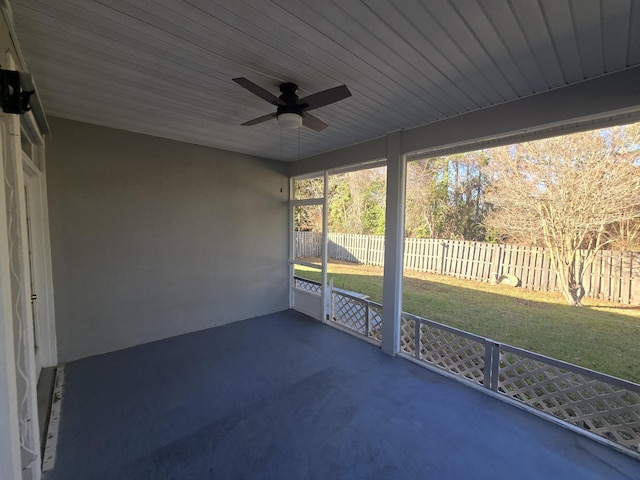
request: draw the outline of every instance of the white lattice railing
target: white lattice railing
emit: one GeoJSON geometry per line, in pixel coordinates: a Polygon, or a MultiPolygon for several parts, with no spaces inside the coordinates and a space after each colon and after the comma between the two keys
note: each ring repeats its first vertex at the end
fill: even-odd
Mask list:
{"type": "MultiPolygon", "coordinates": [[[[434,368],[443,370],[548,414],[629,449],[640,454],[640,385],[498,342],[404,312],[401,317],[400,354],[434,368]]],[[[357,295],[330,287],[329,286],[330,312],[328,323],[377,344],[382,342],[382,305],[357,295]]],[[[295,277],[295,288],[321,295],[321,283],[295,277]]]]}
{"type": "Polygon", "coordinates": [[[318,295],[321,295],[322,289],[321,283],[311,280],[300,277],[294,276],[294,288],[310,293],[318,295]]]}
{"type": "Polygon", "coordinates": [[[640,385],[494,341],[403,312],[401,324],[400,351],[403,355],[454,374],[493,391],[524,403],[543,412],[621,445],[635,452],[640,452],[640,385]]]}
{"type": "Polygon", "coordinates": [[[629,382],[507,345],[495,344],[498,354],[498,373],[492,387],[501,393],[577,426],[638,452],[640,452],[640,385],[629,382]]]}
{"type": "Polygon", "coordinates": [[[401,352],[428,364],[461,376],[475,383],[483,385],[489,383],[490,370],[484,367],[491,362],[487,357],[488,352],[485,346],[485,338],[450,327],[425,320],[419,317],[403,312],[401,325],[400,348],[401,352]]]}
{"type": "Polygon", "coordinates": [[[382,336],[382,305],[364,298],[352,295],[348,293],[331,289],[330,298],[331,311],[329,317],[329,323],[336,325],[367,338],[374,343],[380,344],[382,336]]]}

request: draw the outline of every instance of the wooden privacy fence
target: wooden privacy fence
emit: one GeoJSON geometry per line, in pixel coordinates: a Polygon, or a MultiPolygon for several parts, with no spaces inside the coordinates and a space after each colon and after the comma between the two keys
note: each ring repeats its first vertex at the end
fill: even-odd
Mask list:
{"type": "MultiPolygon", "coordinates": [[[[506,275],[515,275],[523,288],[542,291],[557,291],[557,279],[552,267],[550,257],[545,248],[514,245],[505,245],[471,241],[406,238],[404,246],[404,268],[408,270],[441,274],[471,280],[487,282],[495,281],[506,275]]],[[[587,297],[612,301],[627,304],[640,304],[640,252],[600,251],[585,274],[583,284],[587,297]]],[[[328,257],[332,259],[377,266],[384,266],[384,237],[352,234],[329,233],[328,257]]],[[[321,253],[321,234],[316,232],[296,232],[296,257],[319,257],[321,253]]]]}

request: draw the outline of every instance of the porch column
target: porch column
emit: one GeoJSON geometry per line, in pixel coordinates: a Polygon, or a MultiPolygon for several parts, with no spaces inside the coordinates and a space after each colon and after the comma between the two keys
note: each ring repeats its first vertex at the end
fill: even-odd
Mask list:
{"type": "Polygon", "coordinates": [[[9,247],[9,236],[7,211],[9,207],[6,200],[5,177],[5,162],[15,162],[15,159],[7,158],[7,151],[5,147],[8,143],[7,114],[0,113],[0,264],[0,478],[16,480],[22,477],[21,466],[18,399],[16,372],[16,362],[14,346],[14,312],[12,304],[11,272],[10,271],[11,259],[9,247]]]}
{"type": "Polygon", "coordinates": [[[382,330],[382,351],[390,355],[394,355],[398,352],[400,332],[400,321],[402,306],[403,252],[404,248],[404,217],[406,165],[406,161],[401,152],[401,132],[395,132],[387,136],[387,181],[386,204],[385,241],[384,266],[383,295],[382,330]]]}

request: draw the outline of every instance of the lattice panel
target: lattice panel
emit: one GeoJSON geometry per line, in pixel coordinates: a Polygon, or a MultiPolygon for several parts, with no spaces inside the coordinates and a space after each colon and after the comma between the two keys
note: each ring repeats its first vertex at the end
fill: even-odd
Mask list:
{"type": "Polygon", "coordinates": [[[509,352],[501,352],[500,359],[499,391],[511,397],[568,422],[609,439],[636,451],[640,451],[640,393],[620,388],[609,383],[509,352]]]}
{"type": "Polygon", "coordinates": [[[420,328],[420,360],[462,376],[476,383],[484,384],[484,365],[485,345],[479,342],[436,327],[422,322],[420,328]]]}
{"type": "Polygon", "coordinates": [[[332,296],[333,312],[332,320],[339,324],[344,326],[361,334],[366,336],[366,301],[357,300],[353,298],[339,294],[334,292],[332,296]]]}
{"type": "Polygon", "coordinates": [[[402,316],[401,320],[400,343],[400,351],[404,352],[412,356],[415,356],[415,320],[402,316]]]}
{"type": "Polygon", "coordinates": [[[318,283],[295,277],[295,283],[294,285],[296,289],[302,290],[317,295],[321,295],[322,289],[320,284],[318,283]]]}
{"type": "Polygon", "coordinates": [[[369,329],[369,337],[378,341],[381,342],[382,338],[382,306],[375,305],[370,303],[369,310],[369,316],[370,320],[369,329]]]}

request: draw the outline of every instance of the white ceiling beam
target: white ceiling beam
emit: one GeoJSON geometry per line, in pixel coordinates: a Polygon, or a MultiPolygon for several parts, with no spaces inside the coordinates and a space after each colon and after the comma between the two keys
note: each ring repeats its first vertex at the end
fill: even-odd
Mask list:
{"type": "MultiPolygon", "coordinates": [[[[473,150],[475,145],[481,144],[484,149],[492,141],[499,145],[501,139],[508,139],[518,135],[524,140],[528,135],[539,137],[557,135],[559,126],[576,127],[572,130],[588,129],[590,121],[602,119],[611,123],[620,123],[618,118],[623,115],[640,112],[640,67],[636,66],[625,70],[505,103],[411,129],[402,132],[401,153],[408,154],[467,146],[466,150],[473,150]]],[[[385,157],[386,143],[383,137],[301,160],[291,164],[289,173],[293,176],[346,166],[385,157]]]]}

